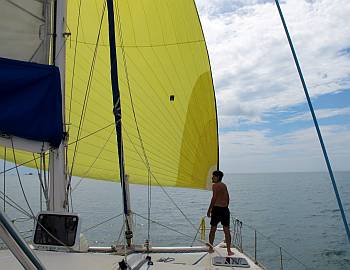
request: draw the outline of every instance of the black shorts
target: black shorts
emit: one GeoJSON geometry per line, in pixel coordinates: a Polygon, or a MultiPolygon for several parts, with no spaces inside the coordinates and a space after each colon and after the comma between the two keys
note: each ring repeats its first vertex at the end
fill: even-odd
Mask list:
{"type": "Polygon", "coordinates": [[[228,207],[224,207],[214,206],[211,212],[211,220],[210,222],[211,226],[215,226],[215,228],[220,221],[223,226],[229,226],[230,224],[230,212],[228,207]]]}

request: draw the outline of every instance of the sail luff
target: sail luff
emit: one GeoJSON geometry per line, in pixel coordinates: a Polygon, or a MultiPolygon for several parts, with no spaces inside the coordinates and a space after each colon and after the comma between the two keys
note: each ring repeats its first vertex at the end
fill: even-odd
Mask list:
{"type": "MultiPolygon", "coordinates": [[[[213,86],[213,88],[214,104],[215,109],[216,127],[216,135],[217,155],[217,163],[216,170],[219,170],[220,168],[220,160],[219,156],[220,156],[219,137],[219,131],[218,116],[217,103],[215,91],[213,86]]],[[[193,0],[193,3],[195,7],[197,16],[200,26],[200,27],[203,37],[205,37],[202,24],[200,19],[198,9],[195,3],[195,0],[193,0]]],[[[205,46],[210,73],[212,73],[212,68],[210,59],[209,54],[208,48],[206,43],[205,42],[205,46]]],[[[214,85],[213,78],[211,75],[211,84],[214,85]]],[[[211,185],[211,181],[209,181],[209,185],[211,185]]]]}

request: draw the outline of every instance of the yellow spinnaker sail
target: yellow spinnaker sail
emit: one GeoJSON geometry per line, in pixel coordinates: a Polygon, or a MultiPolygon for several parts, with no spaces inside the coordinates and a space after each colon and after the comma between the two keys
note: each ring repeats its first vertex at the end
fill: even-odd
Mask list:
{"type": "MultiPolygon", "coordinates": [[[[211,74],[205,42],[194,2],[189,0],[137,0],[133,1],[115,1],[115,15],[119,87],[121,94],[122,120],[124,145],[125,167],[129,182],[139,184],[147,184],[150,176],[153,185],[175,186],[206,189],[212,171],[217,168],[218,158],[218,146],[216,108],[211,74]]],[[[106,180],[119,180],[118,157],[114,122],[110,73],[107,10],[104,1],[85,1],[71,0],[67,4],[67,30],[72,34],[66,43],[66,96],[65,105],[67,129],[69,133],[68,164],[75,176],[106,180]]],[[[26,160],[20,156],[20,161],[26,160]]]]}

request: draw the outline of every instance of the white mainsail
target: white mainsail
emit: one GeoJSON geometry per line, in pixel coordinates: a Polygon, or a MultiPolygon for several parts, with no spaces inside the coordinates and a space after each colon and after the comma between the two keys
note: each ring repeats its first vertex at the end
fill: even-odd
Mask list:
{"type": "Polygon", "coordinates": [[[51,1],[45,0],[1,0],[0,17],[0,47],[1,57],[32,62],[47,64],[49,61],[50,39],[50,25],[51,17],[50,13],[51,5],[50,6],[51,1]]]}

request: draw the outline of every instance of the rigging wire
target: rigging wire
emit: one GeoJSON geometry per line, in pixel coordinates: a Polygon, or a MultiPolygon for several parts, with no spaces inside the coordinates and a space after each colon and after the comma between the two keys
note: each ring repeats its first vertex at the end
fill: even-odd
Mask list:
{"type": "Polygon", "coordinates": [[[46,196],[46,206],[47,210],[49,208],[48,193],[48,181],[47,177],[48,179],[46,172],[47,171],[46,168],[46,156],[45,152],[43,152],[41,157],[43,166],[44,181],[45,191],[44,195],[46,196]]]}
{"type": "MultiPolygon", "coordinates": [[[[189,219],[181,209],[176,203],[166,190],[161,184],[152,172],[150,169],[150,174],[154,179],[157,183],[157,184],[162,190],[173,204],[179,211],[194,229],[194,230],[198,230],[197,229],[195,226],[189,219]]],[[[145,162],[142,157],[138,150],[136,148],[135,144],[131,141],[132,146],[134,147],[135,151],[139,156],[141,160],[145,163],[145,162]]],[[[124,130],[128,137],[128,133],[124,127],[124,130]]]]}
{"type": "MultiPolygon", "coordinates": [[[[149,222],[156,224],[169,230],[175,232],[192,240],[193,238],[193,236],[186,234],[178,230],[172,228],[168,226],[158,222],[154,220],[152,220],[149,222]]],[[[135,215],[140,217],[145,220],[148,220],[148,218],[143,216],[139,214],[134,212],[135,215]]],[[[206,244],[206,242],[202,240],[197,239],[197,241],[201,242],[202,243],[206,244]]]]}
{"type": "Polygon", "coordinates": [[[125,223],[123,222],[119,235],[116,242],[118,245],[120,242],[121,244],[120,239],[125,228],[125,223]]]}
{"type": "Polygon", "coordinates": [[[103,20],[105,12],[106,2],[104,2],[99,28],[98,34],[93,57],[92,62],[90,67],[90,71],[86,89],[84,99],[79,125],[77,133],[76,141],[72,160],[71,168],[69,176],[69,180],[67,185],[67,189],[70,189],[71,182],[74,165],[78,146],[79,138],[81,130],[85,117],[86,110],[90,92],[91,87],[91,83],[94,71],[95,63],[96,61],[97,51],[99,43],[102,25],[103,20]]]}
{"type": "Polygon", "coordinates": [[[81,13],[81,4],[82,0],[80,0],[79,3],[78,14],[76,32],[76,38],[74,50],[73,64],[72,71],[71,87],[70,92],[69,112],[68,117],[68,121],[69,125],[68,128],[68,132],[69,134],[71,118],[72,104],[73,95],[74,81],[75,70],[76,62],[77,47],[79,34],[79,30],[81,13]]]}
{"type": "MultiPolygon", "coordinates": [[[[243,224],[247,227],[254,231],[255,231],[259,234],[265,238],[270,242],[277,247],[282,249],[283,250],[292,258],[305,267],[305,269],[311,269],[296,257],[292,254],[286,249],[279,244],[278,244],[271,239],[271,238],[264,234],[259,231],[253,226],[244,222],[243,224]]],[[[233,217],[231,217],[233,224],[235,219],[234,217],[233,217]]]]}
{"type": "MultiPolygon", "coordinates": [[[[17,167],[16,166],[16,171],[18,178],[19,182],[22,192],[23,196],[28,207],[31,213],[33,218],[35,218],[35,216],[31,208],[28,200],[23,187],[20,175],[17,167]]],[[[17,164],[15,150],[14,151],[14,146],[12,137],[11,136],[11,141],[12,147],[13,157],[15,165],[17,164]]]]}
{"type": "Polygon", "coordinates": [[[23,208],[7,195],[5,194],[1,191],[0,190],[0,194],[4,200],[5,197],[7,200],[7,204],[18,211],[19,212],[20,212],[30,218],[32,218],[29,212],[27,211],[23,208]]]}
{"type": "MultiPolygon", "coordinates": [[[[114,121],[113,123],[106,125],[106,126],[92,132],[84,136],[79,138],[78,140],[70,142],[68,145],[72,145],[93,135],[110,127],[110,126],[114,125],[114,121]]],[[[16,165],[1,172],[0,171],[0,175],[13,170],[17,168],[25,165],[32,162],[37,159],[38,159],[38,157],[34,157],[36,158],[31,159],[16,165]]],[[[43,153],[43,161],[45,164],[45,153],[43,153]]],[[[46,172],[46,166],[44,163],[44,169],[46,172]]],[[[52,150],[53,148],[51,147],[47,150],[52,150]]],[[[44,179],[46,176],[46,174],[44,174],[44,179]]],[[[45,184],[45,181],[44,182],[45,184]]]]}
{"type": "Polygon", "coordinates": [[[39,182],[39,195],[40,199],[39,197],[40,203],[40,211],[42,211],[42,191],[44,191],[44,187],[42,182],[41,169],[41,158],[40,161],[40,171],[35,157],[35,155],[36,154],[32,153],[35,164],[36,169],[37,171],[39,182]]]}
{"type": "Polygon", "coordinates": [[[34,18],[43,23],[45,23],[45,22],[44,18],[38,16],[29,10],[25,8],[11,0],[7,0],[7,2],[11,4],[28,15],[29,15],[33,18],[34,18]]]}
{"type": "MultiPolygon", "coordinates": [[[[7,204],[23,214],[29,218],[25,220],[35,220],[39,226],[43,228],[49,235],[51,237],[58,242],[64,246],[70,249],[72,248],[68,246],[58,239],[53,235],[39,222],[35,216],[27,211],[19,205],[7,195],[4,195],[2,191],[0,191],[0,195],[6,196],[6,197],[8,200],[7,204]]],[[[22,219],[24,219],[23,217],[22,219]]]]}
{"type": "MultiPolygon", "coordinates": [[[[132,111],[133,115],[133,118],[135,123],[138,136],[143,153],[146,162],[146,166],[148,171],[148,184],[147,182],[148,190],[148,219],[149,220],[150,220],[151,214],[151,181],[150,172],[151,170],[148,158],[146,152],[141,134],[138,123],[136,113],[135,106],[133,101],[133,97],[131,91],[129,76],[128,72],[126,56],[124,47],[122,46],[124,45],[123,38],[123,34],[120,17],[118,1],[116,1],[116,12],[117,18],[118,32],[120,40],[120,46],[122,53],[123,65],[125,73],[127,83],[127,87],[131,104],[132,111]]],[[[150,233],[151,223],[148,220],[148,226],[147,243],[147,251],[149,251],[150,233]]]]}
{"type": "Polygon", "coordinates": [[[64,42],[63,43],[60,47],[60,48],[55,56],[55,60],[56,59],[60,56],[61,52],[65,51],[62,49],[65,48],[66,42],[67,44],[68,36],[70,40],[71,32],[68,25],[67,24],[65,20],[65,22],[66,26],[69,32],[67,32],[63,33],[64,38],[64,42]]]}
{"type": "Polygon", "coordinates": [[[64,246],[70,249],[72,248],[68,246],[58,239],[47,230],[36,218],[27,198],[26,194],[24,190],[20,175],[18,170],[16,156],[14,148],[13,139],[11,138],[12,149],[14,162],[16,166],[16,170],[18,178],[22,193],[29,210],[30,210],[30,213],[28,213],[28,216],[34,220],[36,220],[40,227],[41,227],[55,240],[64,246]]]}
{"type": "MultiPolygon", "coordinates": [[[[6,170],[6,156],[7,150],[5,146],[4,148],[4,153],[3,168],[4,171],[6,170]]],[[[6,177],[5,173],[4,173],[3,178],[3,189],[5,195],[6,193],[6,177]]],[[[6,201],[4,196],[3,207],[4,212],[6,212],[6,201]]]]}
{"type": "Polygon", "coordinates": [[[117,215],[102,221],[102,222],[99,223],[87,228],[80,233],[84,233],[92,229],[97,228],[97,227],[106,223],[123,215],[125,213],[122,213],[117,215]]]}
{"type": "MultiPolygon", "coordinates": [[[[151,222],[150,224],[151,217],[150,219],[151,213],[151,187],[152,181],[151,175],[152,174],[150,164],[146,152],[137,120],[135,108],[131,91],[130,82],[128,73],[126,56],[125,51],[123,44],[123,35],[121,25],[119,11],[119,7],[117,3],[116,8],[117,14],[117,18],[120,42],[120,47],[122,52],[122,56],[127,84],[133,115],[137,130],[138,136],[141,146],[142,152],[143,150],[144,159],[141,158],[145,164],[148,171],[148,242],[150,239],[150,228],[151,222]]],[[[176,206],[189,222],[195,230],[197,228],[191,223],[187,217],[172,199],[171,199],[176,206]]],[[[166,194],[170,198],[169,194],[165,191],[162,185],[160,185],[159,181],[153,176],[157,182],[161,187],[166,194]]],[[[135,147],[135,151],[139,154],[137,150],[135,147]]],[[[133,142],[132,143],[134,146],[133,142]]]]}
{"type": "Polygon", "coordinates": [[[324,157],[331,180],[336,197],[336,198],[343,222],[349,243],[350,243],[350,231],[349,227],[343,207],[342,202],[340,197],[335,179],[327,152],[322,136],[318,123],[308,91],[296,53],[290,36],[288,30],[282,11],[279,4],[279,0],[275,0],[276,5],[287,37],[288,41],[297,69],[303,88],[309,107],[317,133],[324,157]]]}
{"type": "MultiPolygon", "coordinates": [[[[43,173],[42,166],[42,159],[40,158],[40,175],[39,179],[41,186],[42,184],[42,189],[40,189],[40,210],[42,213],[43,207],[42,208],[43,195],[44,189],[42,181],[42,171],[43,173]]],[[[42,153],[40,153],[40,157],[41,157],[42,153]]]]}
{"type": "MultiPolygon", "coordinates": [[[[40,157],[40,171],[37,164],[37,161],[33,152],[33,157],[37,171],[40,184],[40,185],[42,189],[42,190],[40,190],[40,196],[42,195],[42,191],[45,192],[44,183],[43,185],[42,176],[42,172],[41,174],[42,170],[41,168],[42,164],[42,160],[40,157]]],[[[39,200],[41,200],[40,203],[40,208],[42,204],[42,199],[39,200]]],[[[46,200],[47,202],[47,196],[44,194],[46,200]]],[[[41,153],[40,154],[41,156],[41,153]]]]}
{"type": "MultiPolygon", "coordinates": [[[[109,141],[111,137],[114,133],[114,129],[112,129],[109,136],[106,140],[104,144],[100,150],[100,151],[95,158],[95,159],[91,164],[88,169],[87,169],[83,175],[87,175],[94,165],[104,150],[109,141]]],[[[80,184],[84,178],[84,176],[80,178],[78,183],[71,189],[72,191],[73,192],[80,184]]]]}

